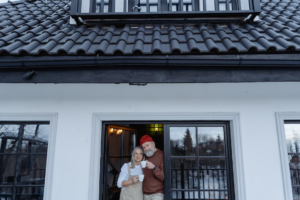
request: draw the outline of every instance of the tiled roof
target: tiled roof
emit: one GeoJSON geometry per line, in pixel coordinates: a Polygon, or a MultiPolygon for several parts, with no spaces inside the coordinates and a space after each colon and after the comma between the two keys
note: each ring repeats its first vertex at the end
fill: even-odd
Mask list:
{"type": "Polygon", "coordinates": [[[232,23],[226,24],[201,24],[187,25],[183,24],[179,25],[159,25],[155,24],[149,25],[126,25],[120,28],[113,25],[109,26],[99,26],[89,27],[82,25],[77,27],[69,24],[69,19],[70,1],[41,1],[10,3],[0,4],[0,55],[55,55],[59,54],[68,55],[94,55],[99,53],[104,55],[159,54],[169,54],[173,53],[180,54],[219,52],[255,52],[276,51],[280,52],[287,51],[300,51],[300,0],[262,0],[262,10],[259,21],[255,23],[247,23],[241,26],[232,23]]]}

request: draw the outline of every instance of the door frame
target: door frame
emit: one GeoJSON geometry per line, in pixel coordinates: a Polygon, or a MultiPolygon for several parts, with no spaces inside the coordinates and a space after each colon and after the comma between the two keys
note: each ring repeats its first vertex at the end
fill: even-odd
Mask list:
{"type": "Polygon", "coordinates": [[[240,114],[235,112],[225,113],[174,113],[170,112],[166,113],[136,113],[93,113],[93,122],[91,142],[90,165],[89,190],[89,195],[88,200],[92,200],[99,199],[100,191],[103,185],[100,185],[100,180],[104,177],[101,177],[103,173],[99,173],[103,170],[103,165],[99,164],[103,162],[103,157],[100,152],[104,152],[105,144],[104,136],[105,130],[105,126],[101,125],[105,122],[132,121],[143,121],[147,122],[152,121],[176,121],[179,123],[184,123],[187,121],[228,121],[230,125],[230,131],[232,154],[232,158],[233,166],[232,164],[234,183],[234,188],[235,198],[246,200],[246,193],[245,180],[243,156],[242,141],[240,126],[240,114]]]}

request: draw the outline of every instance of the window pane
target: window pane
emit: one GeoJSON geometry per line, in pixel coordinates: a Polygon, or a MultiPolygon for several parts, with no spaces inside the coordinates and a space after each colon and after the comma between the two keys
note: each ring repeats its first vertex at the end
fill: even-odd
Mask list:
{"type": "Polygon", "coordinates": [[[170,147],[171,155],[174,156],[195,156],[196,154],[196,134],[195,127],[170,127],[170,147]]]}
{"type": "Polygon", "coordinates": [[[19,129],[20,125],[14,125],[0,124],[0,153],[16,153],[17,148],[18,144],[17,139],[18,141],[19,129]]]}
{"type": "Polygon", "coordinates": [[[131,154],[134,148],[133,144],[135,139],[134,140],[135,135],[134,137],[134,131],[125,130],[124,132],[123,130],[123,155],[126,156],[131,156],[131,154]]]}
{"type": "Polygon", "coordinates": [[[202,156],[224,156],[225,154],[224,141],[224,131],[223,127],[198,127],[198,137],[199,151],[199,155],[202,156]]]}
{"type": "Polygon", "coordinates": [[[19,157],[18,170],[17,168],[18,176],[18,181],[17,179],[18,184],[26,185],[37,184],[44,184],[46,169],[46,164],[47,156],[45,155],[22,155],[19,157]]]}
{"type": "Polygon", "coordinates": [[[10,153],[8,154],[16,153],[18,144],[18,141],[17,143],[18,138],[9,136],[10,135],[6,133],[2,133],[2,135],[0,137],[0,149],[1,147],[0,153],[10,153]]]}
{"type": "Polygon", "coordinates": [[[14,155],[0,155],[0,184],[11,185],[14,183],[15,172],[16,156],[14,155]]]}
{"type": "Polygon", "coordinates": [[[49,137],[49,125],[26,125],[24,128],[24,132],[23,139],[28,139],[40,141],[47,142],[49,137]]]}
{"type": "Polygon", "coordinates": [[[200,190],[202,190],[200,194],[201,199],[228,199],[227,192],[227,171],[225,163],[225,159],[202,159],[199,164],[200,172],[200,190]],[[216,191],[204,191],[206,190],[218,190],[216,191]]]}
{"type": "Polygon", "coordinates": [[[12,200],[12,194],[13,192],[12,187],[0,187],[0,200],[12,200]]]}
{"type": "Polygon", "coordinates": [[[110,131],[109,129],[108,143],[109,151],[109,156],[120,156],[121,154],[122,135],[122,133],[120,129],[113,128],[112,127],[110,131]]]}
{"type": "Polygon", "coordinates": [[[171,162],[171,188],[176,189],[197,189],[198,187],[198,179],[197,166],[197,162],[196,158],[187,158],[185,159],[172,159],[171,162]]]}
{"type": "Polygon", "coordinates": [[[49,125],[41,125],[33,124],[35,125],[29,124],[31,125],[25,125],[24,129],[24,133],[22,138],[21,153],[47,153],[48,142],[49,134],[49,125]]]}
{"type": "Polygon", "coordinates": [[[18,135],[19,131],[19,129],[20,125],[4,124],[0,124],[0,134],[3,132],[8,132],[12,134],[14,134],[14,136],[18,135]]]}
{"type": "MultiPolygon", "coordinates": [[[[115,0],[115,12],[124,12],[124,8],[125,4],[124,6],[124,0],[115,0]]],[[[100,6],[99,9],[96,10],[100,10],[100,6]]]]}
{"type": "Polygon", "coordinates": [[[33,187],[17,187],[16,190],[16,199],[19,200],[39,200],[43,199],[44,189],[44,187],[40,187],[37,186],[33,187]]]}
{"type": "Polygon", "coordinates": [[[287,149],[288,153],[300,153],[300,134],[300,124],[285,124],[285,128],[286,140],[287,149]]]}

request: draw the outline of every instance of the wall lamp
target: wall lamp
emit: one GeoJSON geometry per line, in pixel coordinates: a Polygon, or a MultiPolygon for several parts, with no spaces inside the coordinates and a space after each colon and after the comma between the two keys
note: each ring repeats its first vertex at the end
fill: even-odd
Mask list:
{"type": "Polygon", "coordinates": [[[23,78],[27,79],[28,80],[32,79],[34,76],[38,74],[38,72],[33,70],[33,71],[26,72],[23,76],[23,78]]]}

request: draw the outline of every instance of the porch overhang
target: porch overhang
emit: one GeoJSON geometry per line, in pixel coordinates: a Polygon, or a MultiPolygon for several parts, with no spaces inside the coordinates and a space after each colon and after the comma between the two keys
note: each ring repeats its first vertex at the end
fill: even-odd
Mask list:
{"type": "Polygon", "coordinates": [[[75,56],[17,57],[8,56],[2,58],[0,62],[0,82],[3,83],[118,83],[122,83],[142,85],[149,83],[206,83],[231,82],[300,82],[300,59],[298,54],[283,54],[265,55],[209,55],[187,56],[172,55],[150,56],[79,56],[75,56]],[[32,76],[28,77],[24,74],[32,72],[32,76]]]}

